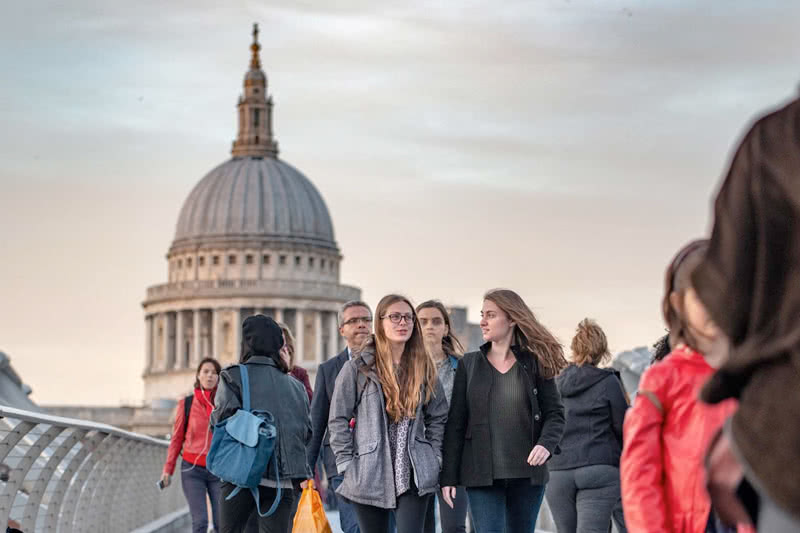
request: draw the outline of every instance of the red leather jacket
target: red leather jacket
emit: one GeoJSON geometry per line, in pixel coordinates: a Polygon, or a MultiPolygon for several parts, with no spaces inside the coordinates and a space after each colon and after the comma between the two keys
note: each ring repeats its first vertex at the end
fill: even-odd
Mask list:
{"type": "Polygon", "coordinates": [[[214,406],[214,396],[216,388],[209,391],[196,388],[190,410],[188,424],[184,424],[184,408],[185,398],[180,400],[176,408],[172,435],[163,472],[173,476],[178,455],[182,453],[183,459],[193,464],[204,467],[206,466],[206,456],[210,446],[212,434],[209,425],[209,418],[214,406]]]}
{"type": "Polygon", "coordinates": [[[679,346],[667,358],[651,367],[643,374],[634,404],[625,417],[623,432],[624,445],[621,461],[622,496],[626,525],[631,533],[650,532],[701,533],[706,529],[711,507],[710,499],[705,486],[704,458],[711,440],[729,416],[736,410],[735,399],[711,406],[699,401],[699,390],[714,371],[707,363],[702,355],[684,346],[679,346]]]}

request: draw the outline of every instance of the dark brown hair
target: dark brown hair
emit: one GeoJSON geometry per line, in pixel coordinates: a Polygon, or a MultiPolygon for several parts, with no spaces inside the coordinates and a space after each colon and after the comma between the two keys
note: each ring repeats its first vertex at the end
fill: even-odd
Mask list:
{"type": "Polygon", "coordinates": [[[541,375],[546,378],[553,378],[568,365],[564,356],[563,347],[549,330],[539,322],[532,311],[518,294],[508,289],[492,289],[485,294],[484,299],[494,302],[515,324],[513,342],[533,355],[539,361],[541,375]]]}
{"type": "Polygon", "coordinates": [[[709,241],[705,239],[699,239],[690,242],[678,251],[665,272],[665,289],[662,304],[663,316],[669,332],[669,345],[673,348],[679,344],[684,343],[696,350],[698,345],[689,330],[681,309],[675,309],[670,300],[671,294],[676,293],[682,295],[687,289],[691,288],[691,274],[701,261],[707,250],[709,241]]]}
{"type": "Polygon", "coordinates": [[[571,348],[573,355],[573,361],[578,367],[587,364],[593,366],[597,366],[601,363],[610,359],[611,355],[608,349],[608,345],[606,335],[597,323],[593,320],[586,318],[578,324],[576,332],[571,344],[571,348]]]}
{"type": "Polygon", "coordinates": [[[221,366],[219,362],[215,359],[210,357],[205,357],[207,358],[202,359],[198,365],[196,371],[196,377],[194,385],[194,388],[200,388],[201,386],[199,379],[199,374],[204,364],[211,363],[214,367],[218,376],[221,371],[221,366]]]}
{"type": "Polygon", "coordinates": [[[463,355],[464,351],[463,345],[453,333],[449,314],[443,303],[437,300],[428,300],[418,305],[416,309],[417,315],[421,310],[431,308],[436,309],[440,312],[447,327],[447,333],[442,340],[442,346],[445,354],[460,357],[463,355]]]}

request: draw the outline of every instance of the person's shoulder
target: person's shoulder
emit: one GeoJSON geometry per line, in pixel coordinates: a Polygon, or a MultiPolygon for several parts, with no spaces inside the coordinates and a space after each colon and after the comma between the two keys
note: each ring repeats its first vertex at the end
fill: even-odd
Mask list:
{"type": "Polygon", "coordinates": [[[296,366],[292,369],[292,373],[302,380],[302,378],[306,378],[308,377],[308,373],[306,369],[302,367],[298,366],[296,366]]]}
{"type": "Polygon", "coordinates": [[[461,360],[467,362],[467,361],[471,361],[480,356],[482,356],[482,352],[479,350],[474,350],[476,351],[471,351],[464,354],[460,359],[461,360]]]}
{"type": "Polygon", "coordinates": [[[345,362],[347,361],[346,356],[346,351],[344,351],[339,353],[335,356],[320,364],[317,371],[323,371],[327,372],[333,369],[337,366],[339,359],[345,354],[345,362]]]}
{"type": "Polygon", "coordinates": [[[680,379],[681,375],[681,362],[679,358],[668,356],[662,360],[655,363],[645,370],[639,382],[639,390],[647,390],[653,392],[663,391],[668,393],[671,384],[680,379]]]}

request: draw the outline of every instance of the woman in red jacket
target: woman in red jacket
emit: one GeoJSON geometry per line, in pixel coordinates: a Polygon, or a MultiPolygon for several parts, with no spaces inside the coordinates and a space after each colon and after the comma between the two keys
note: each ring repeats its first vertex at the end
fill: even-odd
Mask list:
{"type": "Polygon", "coordinates": [[[208,526],[208,513],[206,503],[206,493],[211,501],[214,530],[218,531],[218,510],[220,495],[220,481],[206,469],[206,456],[211,443],[211,434],[209,419],[214,406],[214,398],[221,369],[220,365],[214,358],[204,358],[198,366],[193,394],[180,400],[176,409],[173,431],[161,479],[165,487],[169,485],[174,471],[178,456],[182,451],[181,476],[182,487],[191,512],[193,533],[206,533],[208,526]]]}
{"type": "Polygon", "coordinates": [[[705,486],[703,459],[711,440],[736,407],[733,400],[713,406],[702,403],[698,396],[702,386],[720,363],[710,356],[712,343],[719,333],[691,285],[691,273],[700,262],[708,246],[708,240],[698,240],[689,244],[678,253],[666,273],[665,293],[662,309],[670,334],[671,353],[643,374],[634,404],[626,416],[623,431],[624,446],[621,461],[622,498],[626,524],[631,533],[652,532],[699,533],[716,530],[710,499],[705,486]]]}

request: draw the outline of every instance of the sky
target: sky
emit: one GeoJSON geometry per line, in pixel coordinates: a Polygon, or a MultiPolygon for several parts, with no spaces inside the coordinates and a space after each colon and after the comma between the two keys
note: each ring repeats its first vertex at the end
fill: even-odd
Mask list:
{"type": "Polygon", "coordinates": [[[664,332],[659,310],[665,265],[683,243],[710,231],[712,201],[734,147],[753,118],[796,96],[800,79],[800,2],[607,0],[449,1],[299,1],[92,2],[21,1],[5,5],[0,20],[0,271],[0,345],[39,403],[110,405],[142,402],[145,350],[143,309],[146,286],[167,282],[166,258],[181,205],[192,188],[209,170],[229,158],[236,129],[235,105],[248,64],[252,22],[260,23],[261,58],[275,104],[274,126],[282,158],[309,176],[326,200],[343,257],[341,281],[362,288],[364,298],[373,305],[387,292],[401,291],[417,302],[431,298],[469,307],[470,318],[477,321],[484,291],[494,287],[514,288],[567,347],[579,320],[594,317],[606,331],[613,352],[653,343],[664,332]]]}

